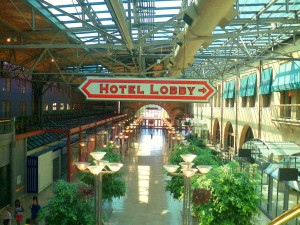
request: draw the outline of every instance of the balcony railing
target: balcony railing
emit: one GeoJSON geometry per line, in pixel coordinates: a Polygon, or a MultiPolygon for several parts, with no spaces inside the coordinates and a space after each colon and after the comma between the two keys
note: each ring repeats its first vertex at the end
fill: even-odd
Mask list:
{"type": "Polygon", "coordinates": [[[9,119],[1,119],[0,117],[0,134],[4,134],[11,133],[13,131],[14,127],[14,121],[9,119]]]}
{"type": "Polygon", "coordinates": [[[271,118],[273,121],[282,122],[286,123],[287,122],[295,124],[300,124],[300,104],[282,104],[280,105],[275,105],[271,106],[271,118]]]}

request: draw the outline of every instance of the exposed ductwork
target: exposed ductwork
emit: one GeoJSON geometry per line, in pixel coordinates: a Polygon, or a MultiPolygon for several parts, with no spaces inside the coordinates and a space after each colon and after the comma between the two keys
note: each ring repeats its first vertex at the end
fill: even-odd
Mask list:
{"type": "Polygon", "coordinates": [[[170,60],[169,67],[168,65],[169,72],[167,76],[172,77],[179,77],[182,71],[186,70],[193,64],[195,60],[194,56],[201,46],[207,48],[211,41],[209,38],[217,25],[224,27],[237,15],[237,11],[233,8],[233,4],[237,1],[235,0],[195,0],[186,10],[183,20],[187,23],[184,28],[184,31],[177,35],[177,39],[183,41],[178,43],[175,50],[174,55],[170,60]]]}

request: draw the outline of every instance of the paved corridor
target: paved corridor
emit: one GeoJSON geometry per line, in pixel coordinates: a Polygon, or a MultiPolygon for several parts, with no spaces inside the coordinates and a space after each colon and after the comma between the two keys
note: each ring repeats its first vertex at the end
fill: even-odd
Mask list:
{"type": "Polygon", "coordinates": [[[110,224],[117,225],[177,225],[181,224],[181,215],[182,203],[178,201],[173,200],[169,193],[165,191],[165,179],[168,177],[163,174],[163,164],[166,162],[169,150],[166,147],[164,137],[161,130],[157,130],[153,132],[153,137],[151,138],[150,130],[146,129],[141,130],[141,134],[136,143],[132,143],[128,156],[124,160],[124,167],[123,169],[126,175],[127,183],[127,193],[125,197],[113,201],[113,210],[110,224]]]}
{"type": "MultiPolygon", "coordinates": [[[[165,191],[165,181],[169,177],[163,174],[163,166],[167,161],[170,151],[165,140],[162,130],[155,130],[152,137],[149,129],[143,129],[138,137],[137,135],[135,142],[130,143],[130,148],[128,156],[124,157],[124,165],[123,169],[127,182],[127,189],[126,196],[119,199],[114,199],[112,203],[112,213],[106,205],[104,210],[110,214],[110,220],[104,225],[182,225],[181,215],[182,207],[182,202],[175,200],[170,196],[169,192],[165,191]]],[[[32,196],[37,194],[26,194],[20,199],[25,209],[24,218],[30,217],[30,208],[32,201],[32,196]]],[[[41,206],[45,206],[52,195],[52,185],[38,195],[41,206]]],[[[263,215],[261,215],[256,225],[266,225],[269,220],[263,215]]],[[[14,219],[12,225],[16,224],[14,219]]],[[[3,215],[2,211],[0,210],[1,215],[3,215]]]]}
{"type": "MultiPolygon", "coordinates": [[[[182,202],[175,200],[170,196],[169,192],[165,191],[165,180],[169,177],[163,174],[163,164],[165,164],[170,153],[165,139],[161,129],[153,132],[153,137],[151,138],[150,130],[144,128],[141,132],[135,143],[132,143],[129,151],[129,155],[124,158],[124,166],[123,170],[126,174],[127,186],[127,191],[126,196],[120,199],[115,199],[112,205],[113,209],[111,217],[108,224],[113,225],[182,225],[181,215],[182,207],[182,202]]],[[[262,214],[257,220],[257,225],[265,225],[268,223],[269,219],[262,214]]],[[[194,225],[199,224],[195,222],[194,225]]]]}

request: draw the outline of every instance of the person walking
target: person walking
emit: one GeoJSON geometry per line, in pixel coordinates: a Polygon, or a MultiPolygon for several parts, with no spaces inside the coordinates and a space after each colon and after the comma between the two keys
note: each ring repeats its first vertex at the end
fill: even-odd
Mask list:
{"type": "Polygon", "coordinates": [[[12,209],[8,206],[5,208],[5,210],[3,224],[6,225],[11,225],[12,218],[10,210],[12,209]]]}
{"type": "Polygon", "coordinates": [[[38,202],[38,200],[37,196],[34,196],[33,199],[33,203],[31,207],[31,224],[34,225],[39,225],[38,219],[38,215],[39,211],[41,208],[38,202]]]}
{"type": "Polygon", "coordinates": [[[14,217],[17,223],[17,225],[20,225],[23,219],[23,215],[24,209],[19,199],[17,199],[16,201],[15,199],[15,204],[14,217]]]}

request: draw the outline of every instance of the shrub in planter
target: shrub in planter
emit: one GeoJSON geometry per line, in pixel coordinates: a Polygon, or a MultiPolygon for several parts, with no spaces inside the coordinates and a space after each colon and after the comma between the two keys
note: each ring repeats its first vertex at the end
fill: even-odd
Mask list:
{"type": "MultiPolygon", "coordinates": [[[[201,148],[192,144],[186,145],[182,143],[176,146],[176,147],[170,156],[168,164],[172,164],[177,165],[181,162],[183,162],[183,158],[179,155],[184,154],[194,154],[198,156],[194,159],[195,166],[196,165],[207,165],[218,166],[219,164],[218,159],[214,156],[209,148],[201,148]]],[[[177,199],[181,199],[184,183],[184,178],[179,176],[171,176],[170,174],[170,180],[166,180],[166,190],[171,192],[173,198],[177,199]]],[[[180,169],[179,167],[178,171],[178,173],[180,169]]],[[[165,174],[169,175],[168,173],[165,174]]]]}
{"type": "MultiPolygon", "coordinates": [[[[102,187],[102,199],[111,201],[112,199],[117,197],[118,198],[125,196],[126,192],[126,183],[125,179],[124,174],[121,170],[117,172],[112,174],[104,174],[102,177],[103,186],[102,187]]],[[[98,148],[94,151],[102,151],[106,152],[105,156],[104,156],[103,160],[107,160],[110,162],[120,162],[121,160],[120,154],[118,153],[113,152],[112,148],[113,147],[109,145],[108,147],[104,148],[98,148]]],[[[78,175],[80,180],[85,183],[93,186],[94,184],[94,175],[84,172],[79,172],[78,175]]],[[[90,164],[94,164],[93,160],[90,164]]]]}
{"type": "Polygon", "coordinates": [[[58,180],[55,184],[53,191],[54,195],[46,206],[43,206],[39,212],[39,219],[47,224],[73,225],[95,225],[94,216],[94,202],[92,197],[93,195],[93,188],[90,186],[80,182],[78,183],[69,183],[63,180],[58,180]]]}
{"type": "Polygon", "coordinates": [[[186,135],[185,138],[190,144],[190,145],[194,145],[199,147],[201,148],[205,148],[206,146],[206,144],[204,140],[196,137],[193,135],[186,135]]]}
{"type": "Polygon", "coordinates": [[[192,186],[193,189],[200,188],[209,189],[211,193],[210,200],[203,204],[199,204],[193,202],[194,213],[199,217],[201,225],[212,225],[216,224],[223,225],[250,225],[255,224],[254,218],[259,212],[258,206],[260,202],[260,197],[259,192],[260,188],[258,176],[255,166],[249,166],[248,170],[246,171],[241,170],[237,162],[231,162],[229,164],[212,169],[208,174],[194,179],[192,186]]]}

